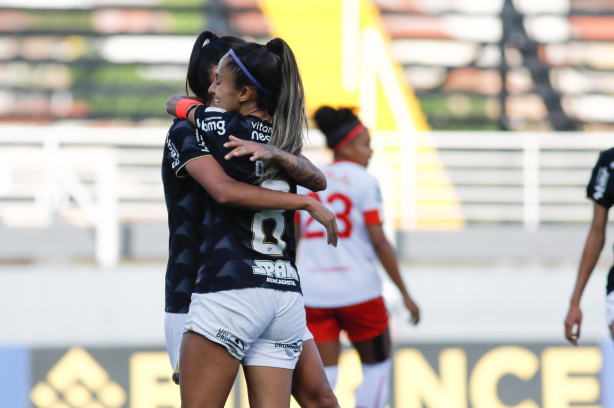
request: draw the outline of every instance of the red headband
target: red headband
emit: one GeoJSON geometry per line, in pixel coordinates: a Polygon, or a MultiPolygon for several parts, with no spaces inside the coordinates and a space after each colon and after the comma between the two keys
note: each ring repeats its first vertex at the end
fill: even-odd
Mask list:
{"type": "Polygon", "coordinates": [[[333,147],[333,151],[337,152],[343,146],[348,143],[360,133],[365,127],[364,125],[360,123],[347,134],[338,144],[333,147]]]}

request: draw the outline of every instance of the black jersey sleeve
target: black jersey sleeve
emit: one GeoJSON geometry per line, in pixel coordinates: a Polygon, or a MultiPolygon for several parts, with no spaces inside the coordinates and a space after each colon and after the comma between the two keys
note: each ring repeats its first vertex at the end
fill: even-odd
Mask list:
{"type": "Polygon", "coordinates": [[[210,155],[209,149],[205,141],[194,126],[188,120],[176,119],[167,136],[166,142],[167,146],[167,151],[170,156],[172,168],[178,178],[189,176],[184,166],[189,162],[197,158],[210,155]]]}
{"type": "Polygon", "coordinates": [[[608,209],[614,204],[614,181],[611,175],[614,168],[614,147],[601,153],[597,162],[593,169],[589,183],[587,187],[587,197],[596,203],[608,209]]]}

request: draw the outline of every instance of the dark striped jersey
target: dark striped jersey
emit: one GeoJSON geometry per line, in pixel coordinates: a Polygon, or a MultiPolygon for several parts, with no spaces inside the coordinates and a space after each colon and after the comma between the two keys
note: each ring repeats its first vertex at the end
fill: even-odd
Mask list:
{"type": "MultiPolygon", "coordinates": [[[[587,197],[606,209],[610,209],[614,203],[614,179],[611,174],[614,170],[614,147],[601,153],[592,173],[587,189],[587,197]]],[[[614,265],[608,274],[607,293],[614,292],[614,265]]]]}
{"type": "MultiPolygon", "coordinates": [[[[279,290],[301,292],[295,259],[294,211],[268,210],[250,210],[221,206],[210,198],[203,224],[205,238],[201,246],[201,259],[195,292],[203,293],[234,289],[254,287],[270,288],[279,290]]],[[[227,112],[218,108],[199,106],[195,112],[196,126],[199,133],[205,141],[211,154],[223,168],[228,175],[239,181],[257,185],[256,164],[246,156],[225,161],[224,156],[232,150],[223,146],[230,135],[241,139],[264,143],[269,142],[272,125],[256,116],[227,112]]],[[[262,187],[288,192],[296,193],[296,183],[289,178],[262,182],[262,187]]]]}
{"type": "Polygon", "coordinates": [[[192,124],[186,120],[175,119],[167,134],[162,164],[162,178],[164,187],[165,199],[168,215],[169,239],[169,256],[167,266],[165,282],[165,311],[171,313],[188,313],[191,295],[194,289],[198,268],[199,248],[203,238],[202,233],[202,221],[204,216],[207,193],[185,170],[186,163],[193,159],[204,156],[209,155],[208,149],[192,124]]]}

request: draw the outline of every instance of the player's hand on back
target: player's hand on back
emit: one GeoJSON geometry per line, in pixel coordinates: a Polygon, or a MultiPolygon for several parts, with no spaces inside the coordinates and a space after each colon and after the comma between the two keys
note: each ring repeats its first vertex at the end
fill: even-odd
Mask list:
{"type": "Polygon", "coordinates": [[[571,304],[567,316],[565,320],[565,336],[573,345],[578,345],[578,340],[580,336],[580,330],[582,319],[582,313],[579,305],[571,304]]]}
{"type": "Polygon", "coordinates": [[[224,144],[224,147],[229,148],[235,148],[224,157],[228,160],[234,157],[238,157],[242,156],[251,155],[250,160],[254,161],[258,160],[269,161],[274,159],[278,148],[264,143],[259,143],[240,139],[233,136],[229,136],[229,141],[224,144]]]}

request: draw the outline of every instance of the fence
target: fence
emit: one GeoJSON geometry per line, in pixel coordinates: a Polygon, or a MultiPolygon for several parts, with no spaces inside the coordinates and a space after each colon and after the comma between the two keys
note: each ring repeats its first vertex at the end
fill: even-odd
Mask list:
{"type": "Polygon", "coordinates": [[[96,230],[96,259],[101,265],[110,266],[117,262],[119,251],[119,224],[134,222],[166,222],[166,216],[160,176],[161,150],[166,129],[162,128],[129,128],[66,126],[33,127],[29,126],[4,126],[1,131],[0,142],[0,221],[10,226],[42,227],[49,224],[55,218],[96,230]]]}
{"type": "Polygon", "coordinates": [[[390,207],[401,230],[422,226],[455,226],[471,224],[522,224],[528,230],[535,230],[543,223],[583,223],[589,221],[591,216],[590,205],[586,198],[585,188],[600,151],[612,147],[611,135],[604,133],[579,133],[544,132],[538,133],[500,132],[434,132],[420,134],[415,138],[405,138],[393,133],[377,135],[373,138],[376,150],[384,154],[374,158],[372,171],[385,176],[380,178],[385,196],[393,197],[394,207],[390,207]]]}
{"type": "MultiPolygon", "coordinates": [[[[522,224],[527,230],[535,230],[543,223],[586,223],[592,214],[584,190],[599,151],[611,147],[610,135],[603,133],[571,133],[431,132],[411,137],[392,133],[373,134],[374,156],[369,170],[380,179],[388,218],[396,220],[396,228],[403,230],[434,227],[451,228],[480,223],[501,224],[522,224]]],[[[137,222],[166,223],[166,215],[160,173],[161,154],[166,127],[97,127],[54,125],[50,126],[4,126],[0,128],[0,223],[11,226],[44,226],[54,218],[95,229],[97,234],[96,258],[103,266],[117,263],[119,225],[137,222]]],[[[329,158],[321,147],[321,139],[317,135],[309,137],[314,143],[305,153],[320,165],[329,158]]]]}

